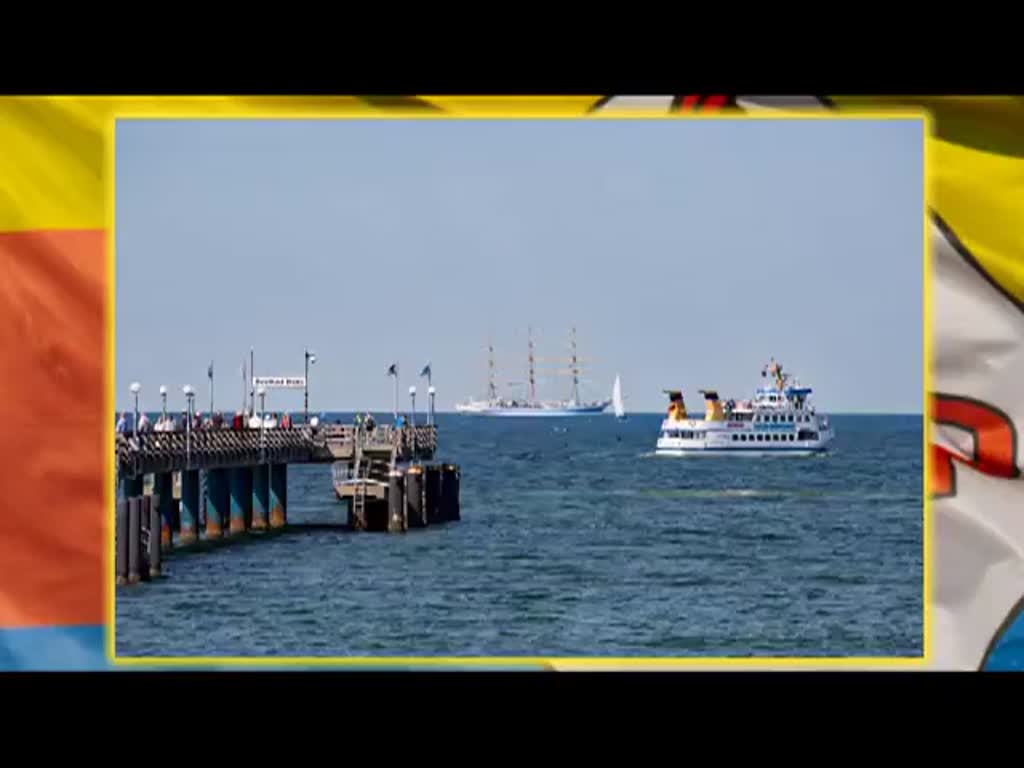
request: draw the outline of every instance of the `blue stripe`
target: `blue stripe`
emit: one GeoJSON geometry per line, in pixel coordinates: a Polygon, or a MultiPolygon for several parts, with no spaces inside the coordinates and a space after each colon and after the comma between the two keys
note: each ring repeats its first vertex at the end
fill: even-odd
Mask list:
{"type": "Polygon", "coordinates": [[[104,625],[84,625],[37,628],[0,629],[0,671],[94,671],[109,669],[104,648],[104,625]]]}

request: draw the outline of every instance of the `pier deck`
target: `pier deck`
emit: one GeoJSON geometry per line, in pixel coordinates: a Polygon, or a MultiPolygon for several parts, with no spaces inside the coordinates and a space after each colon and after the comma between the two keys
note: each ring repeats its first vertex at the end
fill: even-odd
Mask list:
{"type": "Polygon", "coordinates": [[[236,430],[222,429],[185,432],[155,432],[116,435],[117,475],[122,478],[134,478],[149,474],[201,469],[206,470],[253,466],[259,464],[286,464],[352,462],[358,454],[374,460],[389,462],[432,459],[437,449],[437,425],[410,427],[378,426],[371,431],[343,425],[330,425],[314,429],[304,427],[236,430]]]}

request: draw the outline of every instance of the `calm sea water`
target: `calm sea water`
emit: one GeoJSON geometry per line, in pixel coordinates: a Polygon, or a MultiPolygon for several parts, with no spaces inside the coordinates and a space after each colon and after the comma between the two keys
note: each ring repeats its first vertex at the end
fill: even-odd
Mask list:
{"type": "MultiPolygon", "coordinates": [[[[462,466],[462,521],[398,536],[316,528],[200,554],[176,555],[165,561],[165,580],[116,592],[116,652],[125,655],[480,655],[495,656],[919,655],[922,651],[922,420],[920,416],[834,416],[837,438],[830,456],[810,458],[703,457],[680,459],[652,455],[661,415],[635,415],[622,424],[610,416],[552,420],[481,419],[442,414],[438,418],[443,457],[462,466]]],[[[329,466],[302,466],[289,469],[289,523],[345,523],[347,505],[334,499],[329,466]]]]}

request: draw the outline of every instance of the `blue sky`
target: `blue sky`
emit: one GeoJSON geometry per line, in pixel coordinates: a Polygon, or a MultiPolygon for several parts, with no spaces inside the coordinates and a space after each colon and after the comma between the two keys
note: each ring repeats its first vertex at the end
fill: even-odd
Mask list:
{"type": "MultiPolygon", "coordinates": [[[[587,370],[583,394],[609,397],[615,373],[620,373],[631,411],[663,411],[663,388],[680,387],[693,403],[701,387],[744,398],[760,383],[759,369],[772,355],[816,390],[818,407],[834,412],[921,412],[922,213],[922,128],[918,120],[527,120],[118,121],[116,142],[117,404],[128,407],[130,381],[142,382],[144,407],[158,408],[158,385],[171,387],[171,408],[182,408],[181,385],[191,383],[207,408],[207,364],[215,361],[217,407],[234,410],[242,404],[241,364],[254,345],[257,374],[302,375],[304,345],[319,355],[310,377],[311,410],[391,410],[390,362],[399,361],[403,394],[425,362],[432,361],[439,411],[486,389],[486,340],[494,340],[500,382],[525,381],[527,325],[532,325],[538,356],[566,357],[573,323],[587,370]]],[[[267,407],[302,409],[302,392],[274,391],[267,407]]],[[[540,396],[567,396],[569,380],[557,377],[540,381],[540,396]]]]}

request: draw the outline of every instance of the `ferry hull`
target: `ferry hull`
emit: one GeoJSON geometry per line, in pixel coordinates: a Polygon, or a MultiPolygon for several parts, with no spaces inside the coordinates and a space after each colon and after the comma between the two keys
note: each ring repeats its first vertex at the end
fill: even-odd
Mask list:
{"type": "Polygon", "coordinates": [[[828,447],[810,448],[797,447],[789,448],[766,449],[760,448],[703,448],[699,449],[658,447],[655,455],[673,457],[710,456],[718,457],[725,456],[768,457],[774,456],[789,457],[809,457],[828,453],[828,447]]]}

